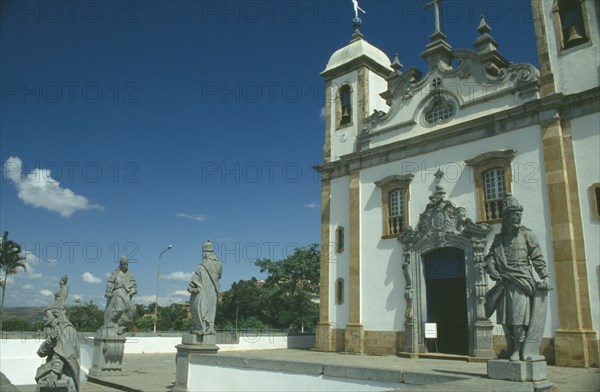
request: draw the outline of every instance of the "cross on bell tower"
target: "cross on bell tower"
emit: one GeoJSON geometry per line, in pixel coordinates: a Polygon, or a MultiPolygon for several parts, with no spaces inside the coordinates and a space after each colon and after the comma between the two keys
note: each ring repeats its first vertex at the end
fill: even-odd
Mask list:
{"type": "Polygon", "coordinates": [[[424,4],[424,9],[428,9],[433,7],[434,11],[435,25],[434,32],[429,37],[432,42],[426,46],[426,50],[421,55],[421,57],[428,61],[430,68],[436,68],[447,70],[452,69],[450,64],[452,59],[451,46],[446,41],[446,37],[442,30],[443,30],[443,14],[441,6],[442,0],[432,0],[424,4]]]}

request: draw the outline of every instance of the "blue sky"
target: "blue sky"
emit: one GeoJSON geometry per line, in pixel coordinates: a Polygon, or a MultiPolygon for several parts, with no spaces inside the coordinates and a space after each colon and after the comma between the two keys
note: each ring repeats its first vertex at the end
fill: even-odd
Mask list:
{"type": "MultiPolygon", "coordinates": [[[[7,290],[6,306],[46,305],[62,274],[70,275],[70,301],[77,297],[102,305],[106,275],[116,268],[119,255],[128,255],[139,286],[138,304],[154,301],[158,255],[171,243],[174,247],[161,258],[160,305],[188,300],[184,292],[191,274],[201,259],[201,242],[211,238],[224,265],[222,287],[227,290],[233,282],[261,275],[253,262],[258,258],[282,259],[296,247],[320,241],[320,180],[311,167],[320,162],[324,131],[324,82],[319,75],[332,53],[352,39],[352,1],[159,1],[3,2],[0,43],[1,100],[0,117],[0,158],[2,165],[0,227],[27,252],[29,271],[11,278],[7,290]]],[[[446,36],[453,48],[472,48],[481,14],[486,14],[501,53],[511,61],[537,63],[529,1],[446,1],[444,8],[446,36]]],[[[426,64],[419,56],[433,31],[433,12],[421,9],[425,1],[361,1],[364,38],[392,57],[396,52],[406,68],[414,66],[425,72],[426,64]]]]}

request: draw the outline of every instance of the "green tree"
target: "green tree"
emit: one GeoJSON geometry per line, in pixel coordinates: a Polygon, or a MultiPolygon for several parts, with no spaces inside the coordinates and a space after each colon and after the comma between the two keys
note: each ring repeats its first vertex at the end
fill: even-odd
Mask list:
{"type": "Polygon", "coordinates": [[[91,332],[96,331],[103,325],[104,319],[104,312],[95,304],[91,300],[86,303],[79,303],[75,305],[67,307],[66,311],[68,319],[69,319],[78,332],[91,332]]]}
{"type": "Polygon", "coordinates": [[[312,330],[318,320],[318,305],[311,300],[319,293],[320,259],[320,252],[318,244],[312,244],[307,247],[296,248],[293,254],[284,259],[277,261],[273,261],[269,259],[261,259],[255,262],[262,272],[267,272],[269,275],[265,282],[262,295],[264,299],[266,317],[262,320],[276,328],[299,329],[303,328],[312,330]]]}
{"type": "Polygon", "coordinates": [[[23,319],[15,317],[8,319],[4,322],[3,326],[5,331],[32,331],[32,324],[27,321],[23,319]]]}
{"type": "Polygon", "coordinates": [[[22,268],[25,272],[26,268],[26,264],[22,261],[26,259],[21,253],[21,248],[18,244],[11,240],[8,240],[8,231],[5,231],[0,244],[0,269],[4,272],[4,276],[1,280],[0,283],[2,287],[2,297],[0,309],[0,330],[2,330],[2,317],[4,308],[5,292],[7,284],[7,280],[8,276],[17,273],[18,268],[22,268]]]}
{"type": "Polygon", "coordinates": [[[251,317],[244,319],[240,326],[239,326],[241,330],[248,330],[246,329],[256,330],[260,331],[267,327],[258,317],[252,316],[251,317]]]}
{"type": "Polygon", "coordinates": [[[136,314],[133,321],[131,326],[131,330],[137,332],[145,332],[153,329],[153,322],[154,318],[153,307],[151,308],[141,304],[136,304],[136,314]]]}
{"type": "Polygon", "coordinates": [[[249,280],[242,280],[233,283],[230,289],[222,294],[222,298],[218,303],[215,323],[219,329],[227,329],[235,327],[237,319],[239,329],[243,325],[244,321],[253,317],[261,321],[265,319],[264,307],[266,305],[261,283],[254,277],[249,280]]]}
{"type": "Polygon", "coordinates": [[[184,331],[184,324],[186,320],[186,316],[183,308],[176,304],[172,304],[163,308],[159,306],[158,311],[157,330],[166,331],[184,331]]]}

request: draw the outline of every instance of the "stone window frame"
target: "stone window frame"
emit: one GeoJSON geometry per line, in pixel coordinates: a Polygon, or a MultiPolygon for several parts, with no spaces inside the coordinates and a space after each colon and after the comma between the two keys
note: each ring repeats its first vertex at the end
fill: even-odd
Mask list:
{"type": "Polygon", "coordinates": [[[335,237],[335,247],[336,253],[342,253],[344,250],[345,241],[344,234],[344,230],[345,231],[343,226],[340,226],[336,228],[335,237]]]}
{"type": "MultiPolygon", "coordinates": [[[[559,3],[559,2],[563,0],[554,0],[552,6],[553,23],[557,43],[559,50],[559,55],[566,51],[568,53],[591,45],[591,38],[590,29],[587,16],[588,14],[587,5],[585,0],[578,0],[582,14],[583,22],[583,27],[586,40],[576,45],[568,47],[565,46],[565,39],[563,32],[559,3]]],[[[576,0],[568,0],[571,1],[578,1],[576,0]]]]}
{"type": "MultiPolygon", "coordinates": [[[[488,219],[486,215],[486,201],[484,175],[490,170],[496,168],[501,168],[504,172],[504,177],[505,193],[512,193],[512,161],[516,155],[516,150],[510,149],[508,150],[501,150],[485,152],[471,159],[465,161],[465,163],[473,168],[473,177],[475,184],[475,189],[477,201],[477,223],[501,223],[501,217],[494,219],[488,219]]],[[[502,198],[504,195],[500,195],[502,198]]]]}
{"type": "Polygon", "coordinates": [[[338,305],[342,305],[344,302],[344,279],[342,278],[338,278],[335,282],[335,304],[338,305]]]}
{"type": "Polygon", "coordinates": [[[336,95],[336,129],[340,129],[349,127],[354,125],[353,121],[354,115],[353,95],[354,91],[351,82],[344,82],[338,87],[336,95]],[[350,118],[349,122],[342,124],[342,94],[347,87],[350,101],[350,118]]]}
{"type": "Polygon", "coordinates": [[[407,174],[403,175],[391,175],[375,182],[376,186],[381,189],[382,201],[382,234],[381,239],[396,238],[403,234],[409,226],[409,217],[410,185],[414,176],[413,174],[407,174]],[[391,233],[390,216],[390,197],[391,193],[398,190],[404,191],[404,213],[402,223],[402,230],[396,233],[391,233]]]}
{"type": "Polygon", "coordinates": [[[596,182],[591,185],[588,189],[589,194],[590,206],[591,213],[592,219],[600,221],[600,182],[596,182]]]}
{"type": "Polygon", "coordinates": [[[436,90],[429,99],[425,107],[422,111],[421,118],[421,124],[425,127],[429,128],[441,125],[446,123],[450,121],[455,118],[458,111],[458,104],[452,97],[447,94],[438,90],[436,90]],[[432,122],[428,121],[428,117],[440,106],[446,106],[451,108],[451,113],[447,117],[439,119],[439,118],[432,122]]]}

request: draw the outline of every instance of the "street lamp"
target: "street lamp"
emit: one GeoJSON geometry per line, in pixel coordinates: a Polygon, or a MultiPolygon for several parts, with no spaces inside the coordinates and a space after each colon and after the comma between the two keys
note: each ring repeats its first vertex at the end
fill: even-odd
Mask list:
{"type": "Polygon", "coordinates": [[[153,331],[156,335],[157,319],[158,304],[159,290],[159,286],[160,264],[160,260],[162,255],[173,247],[172,245],[168,245],[168,247],[159,254],[157,266],[157,271],[156,290],[155,307],[154,322],[154,326],[153,331]]]}

